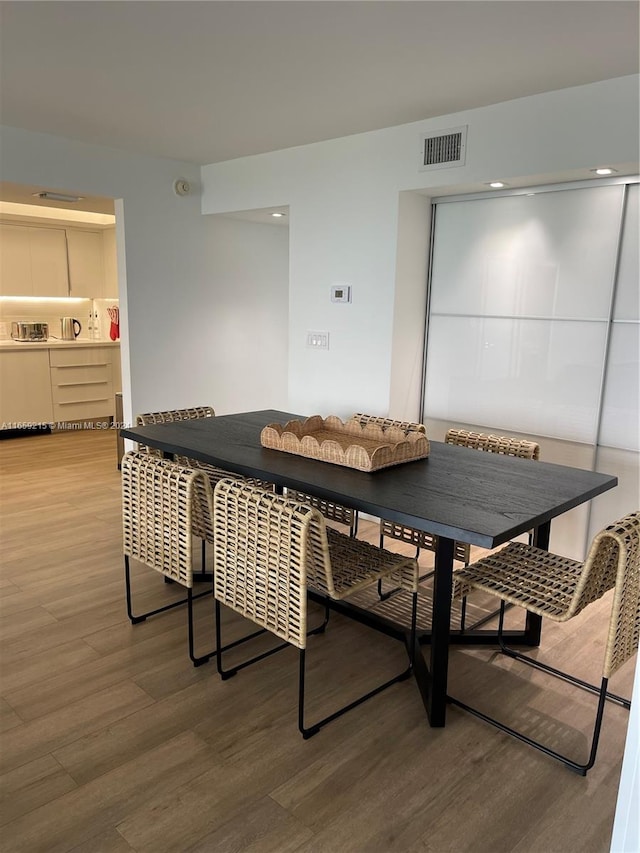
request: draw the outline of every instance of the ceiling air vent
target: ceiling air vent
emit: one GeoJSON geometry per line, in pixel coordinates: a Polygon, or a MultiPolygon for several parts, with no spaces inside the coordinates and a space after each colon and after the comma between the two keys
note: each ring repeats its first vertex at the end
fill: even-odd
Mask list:
{"type": "Polygon", "coordinates": [[[461,127],[440,131],[436,134],[426,134],[421,136],[421,151],[420,170],[426,170],[447,168],[464,165],[466,152],[467,125],[461,127]]]}

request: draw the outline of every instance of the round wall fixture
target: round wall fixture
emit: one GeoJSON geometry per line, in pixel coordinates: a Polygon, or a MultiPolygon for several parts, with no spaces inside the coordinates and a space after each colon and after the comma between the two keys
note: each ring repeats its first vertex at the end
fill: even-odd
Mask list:
{"type": "Polygon", "coordinates": [[[190,184],[187,180],[183,179],[179,179],[174,182],[173,188],[176,195],[181,196],[185,196],[189,194],[191,190],[190,184]]]}

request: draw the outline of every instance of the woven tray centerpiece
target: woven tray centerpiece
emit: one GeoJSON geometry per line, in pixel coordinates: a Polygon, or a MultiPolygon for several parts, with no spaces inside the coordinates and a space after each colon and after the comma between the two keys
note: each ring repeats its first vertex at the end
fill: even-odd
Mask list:
{"type": "Polygon", "coordinates": [[[261,433],[261,444],[265,447],[368,472],[427,457],[429,453],[429,443],[422,424],[406,424],[401,427],[372,422],[363,423],[355,417],[345,422],[335,416],[324,418],[318,414],[303,420],[292,420],[283,425],[275,423],[265,426],[261,433]]]}

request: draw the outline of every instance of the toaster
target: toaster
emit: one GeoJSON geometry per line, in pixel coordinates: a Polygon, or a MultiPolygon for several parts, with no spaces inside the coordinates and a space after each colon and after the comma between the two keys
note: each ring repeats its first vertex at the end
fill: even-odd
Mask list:
{"type": "Polygon", "coordinates": [[[24,342],[45,341],[49,338],[49,327],[47,323],[39,322],[11,322],[11,339],[24,342]]]}

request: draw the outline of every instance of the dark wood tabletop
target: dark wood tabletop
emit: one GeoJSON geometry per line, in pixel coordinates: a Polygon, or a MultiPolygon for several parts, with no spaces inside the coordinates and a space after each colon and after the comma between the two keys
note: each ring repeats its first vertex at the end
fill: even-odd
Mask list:
{"type": "Polygon", "coordinates": [[[260,445],[260,431],[268,423],[280,423],[301,416],[274,410],[245,413],[123,429],[123,437],[154,446],[170,454],[180,454],[211,463],[238,473],[298,489],[352,507],[369,514],[410,525],[442,536],[488,548],[492,548],[546,522],[616,486],[617,478],[612,475],[543,462],[536,462],[432,442],[428,458],[368,473],[265,448],[260,445]]]}

